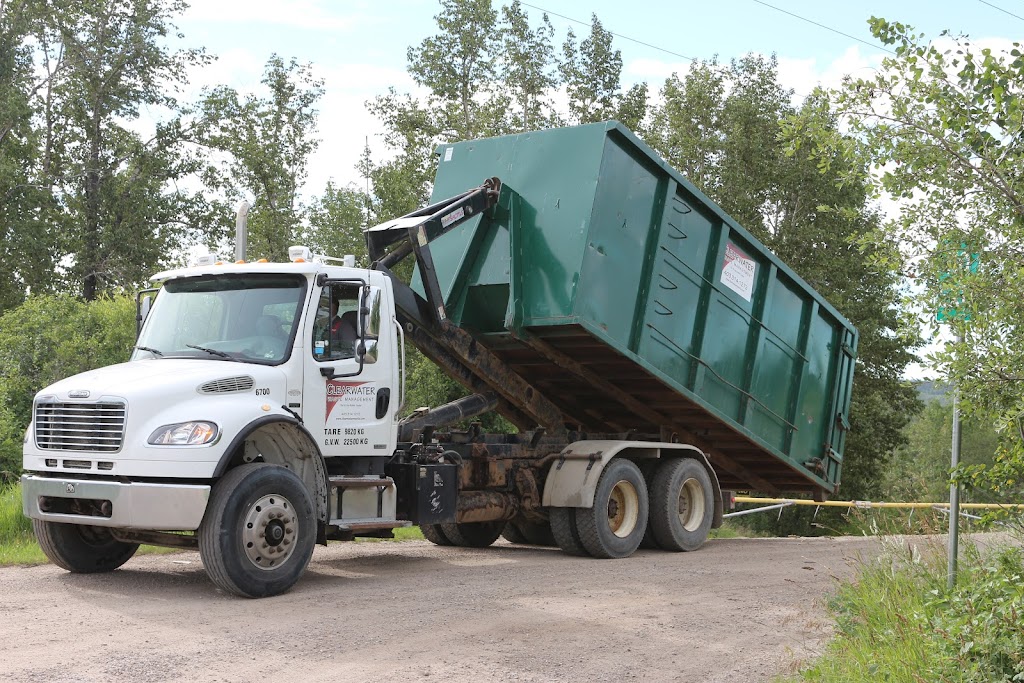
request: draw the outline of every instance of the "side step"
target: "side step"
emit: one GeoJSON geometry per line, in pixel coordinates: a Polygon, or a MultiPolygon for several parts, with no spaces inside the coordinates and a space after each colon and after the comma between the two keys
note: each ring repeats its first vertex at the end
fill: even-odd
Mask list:
{"type": "Polygon", "coordinates": [[[411,526],[412,522],[396,519],[397,492],[394,480],[389,477],[367,476],[333,476],[329,478],[330,488],[330,525],[335,527],[340,531],[356,534],[389,530],[394,528],[411,526]]]}

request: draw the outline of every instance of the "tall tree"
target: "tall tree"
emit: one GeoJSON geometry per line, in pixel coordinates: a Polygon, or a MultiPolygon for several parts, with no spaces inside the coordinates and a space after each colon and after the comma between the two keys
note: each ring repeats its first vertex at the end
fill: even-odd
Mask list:
{"type": "Polygon", "coordinates": [[[286,260],[288,247],[295,243],[303,216],[299,192],[306,175],[308,159],[320,141],[315,137],[317,113],[315,105],[323,93],[322,82],[312,75],[311,66],[301,64],[293,59],[287,63],[275,54],[268,60],[262,80],[266,95],[241,95],[230,87],[219,87],[205,93],[200,108],[204,144],[226,153],[217,172],[208,173],[207,182],[221,189],[229,201],[236,202],[244,198],[252,200],[252,209],[249,215],[249,254],[275,260],[286,260]]]}
{"type": "Polygon", "coordinates": [[[682,79],[675,73],[666,80],[661,90],[661,105],[653,108],[651,126],[648,141],[661,152],[665,159],[694,183],[706,191],[713,191],[717,178],[717,165],[722,145],[722,130],[721,119],[724,100],[725,74],[716,60],[706,61],[695,61],[686,77],[682,79]]]}
{"type": "Polygon", "coordinates": [[[5,298],[16,301],[28,288],[35,292],[74,288],[89,300],[104,291],[137,284],[168,254],[208,225],[209,208],[200,195],[177,189],[172,181],[197,172],[201,162],[186,151],[187,131],[179,123],[175,90],[184,80],[186,66],[206,59],[199,51],[172,51],[166,42],[174,27],[170,20],[186,6],[175,0],[98,0],[84,4],[63,0],[44,3],[10,0],[0,7],[0,82],[0,144],[4,149],[0,166],[1,215],[6,246],[0,251],[11,288],[5,298]],[[138,133],[142,106],[161,113],[163,121],[150,136],[138,133]]]}
{"type": "Polygon", "coordinates": [[[435,17],[440,33],[425,39],[416,47],[410,47],[407,52],[409,73],[418,84],[429,89],[432,109],[442,117],[443,129],[455,139],[471,139],[491,130],[492,122],[487,114],[493,112],[480,97],[487,94],[495,75],[495,57],[499,44],[497,25],[497,11],[493,8],[491,0],[442,0],[440,13],[435,17]]]}
{"type": "Polygon", "coordinates": [[[603,27],[595,13],[592,17],[590,34],[577,45],[575,33],[570,28],[563,46],[563,55],[559,68],[569,98],[568,105],[570,121],[577,124],[589,123],[610,119],[616,119],[637,131],[646,115],[647,102],[646,84],[637,84],[625,93],[621,93],[621,74],[623,64],[620,51],[612,47],[613,35],[603,27]]]}
{"type": "Polygon", "coordinates": [[[511,125],[515,131],[535,130],[557,124],[558,118],[554,112],[550,97],[553,90],[559,83],[556,68],[552,41],[554,30],[547,15],[543,13],[540,25],[535,29],[530,27],[529,20],[519,0],[515,0],[511,5],[505,6],[501,9],[502,65],[499,76],[516,110],[511,125]]]}
{"type": "Polygon", "coordinates": [[[851,135],[841,136],[800,118],[793,121],[826,171],[833,160],[865,155],[880,171],[872,177],[876,192],[896,198],[900,213],[864,239],[889,257],[883,263],[894,268],[910,263],[903,271],[919,284],[909,292],[909,309],[920,311],[934,327],[936,310],[943,310],[958,340],[934,355],[935,366],[963,391],[965,413],[1000,424],[1001,451],[990,468],[973,467],[970,480],[993,492],[999,500],[1017,500],[1024,492],[1024,447],[1013,422],[1024,407],[1024,310],[1020,305],[1024,292],[1024,179],[1019,171],[1024,159],[1024,52],[1019,42],[1006,49],[991,49],[945,33],[933,41],[900,23],[873,17],[869,23],[874,36],[894,51],[871,78],[850,78],[828,97],[847,122],[851,135]]]}
{"type": "Polygon", "coordinates": [[[871,32],[895,52],[871,78],[850,79],[828,97],[848,123],[852,134],[841,138],[799,119],[793,125],[807,130],[812,154],[819,154],[825,167],[831,158],[865,155],[881,170],[873,179],[876,191],[898,199],[901,211],[871,238],[878,243],[898,243],[908,258],[905,272],[920,285],[915,303],[932,320],[937,307],[970,309],[969,324],[961,318],[953,324],[965,337],[963,344],[949,345],[950,353],[939,354],[939,366],[953,377],[971,400],[971,407],[997,412],[1024,400],[1024,341],[1019,333],[1024,317],[1019,303],[1024,293],[1024,179],[1018,170],[1024,162],[1024,50],[1018,42],[1004,52],[974,45],[967,39],[944,34],[932,42],[903,24],[871,18],[871,32]],[[971,268],[971,261],[980,261],[980,268],[971,268]]]}
{"type": "Polygon", "coordinates": [[[174,29],[170,18],[186,8],[180,0],[102,0],[84,5],[63,0],[47,4],[40,45],[52,47],[54,53],[43,56],[61,70],[47,91],[47,169],[60,188],[72,238],[69,248],[74,255],[74,274],[86,299],[92,299],[105,287],[136,283],[175,242],[170,238],[191,227],[182,223],[187,207],[195,205],[195,199],[167,189],[167,182],[198,170],[195,160],[182,156],[179,146],[182,130],[176,122],[157,127],[156,134],[146,141],[123,123],[138,118],[140,106],[175,109],[174,87],[185,80],[185,68],[204,57],[196,51],[171,51],[163,41],[174,29]]]}
{"type": "Polygon", "coordinates": [[[0,312],[20,303],[29,287],[36,288],[44,280],[38,276],[45,273],[53,274],[53,256],[48,251],[46,211],[48,193],[33,181],[33,174],[39,162],[39,131],[32,124],[32,92],[43,85],[33,74],[32,50],[27,43],[32,32],[33,8],[26,0],[0,0],[0,261],[7,276],[0,280],[0,312]]]}
{"type": "Polygon", "coordinates": [[[444,0],[436,17],[438,33],[425,39],[417,46],[408,48],[408,70],[416,82],[429,90],[423,101],[392,90],[368,103],[368,107],[385,125],[384,142],[393,154],[387,161],[369,165],[373,188],[372,213],[380,219],[402,215],[424,204],[429,196],[435,166],[434,149],[441,142],[469,139],[507,132],[511,96],[498,86],[497,58],[501,48],[498,29],[498,14],[490,0],[444,0]]]}
{"type": "Polygon", "coordinates": [[[329,181],[324,193],[312,201],[308,211],[308,227],[301,242],[310,247],[314,252],[334,257],[352,254],[356,257],[357,265],[368,266],[366,246],[362,230],[367,225],[367,196],[363,191],[348,187],[339,187],[329,181]]]}

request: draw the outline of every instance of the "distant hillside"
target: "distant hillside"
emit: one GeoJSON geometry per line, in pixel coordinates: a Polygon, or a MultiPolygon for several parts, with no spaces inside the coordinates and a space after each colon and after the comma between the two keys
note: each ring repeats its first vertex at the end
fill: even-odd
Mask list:
{"type": "Polygon", "coordinates": [[[951,402],[950,387],[946,384],[941,382],[925,381],[917,384],[916,389],[920,399],[926,403],[937,401],[945,405],[951,402]]]}

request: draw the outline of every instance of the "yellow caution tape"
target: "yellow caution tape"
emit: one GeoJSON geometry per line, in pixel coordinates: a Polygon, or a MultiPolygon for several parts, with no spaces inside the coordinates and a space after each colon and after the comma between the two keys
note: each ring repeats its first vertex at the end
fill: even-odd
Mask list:
{"type": "MultiPolygon", "coordinates": [[[[807,499],[766,498],[743,496],[735,496],[734,501],[738,503],[769,504],[785,504],[827,507],[839,507],[865,509],[876,508],[899,508],[910,509],[933,508],[946,508],[950,506],[949,502],[884,502],[862,501],[827,501],[819,502],[807,499]]],[[[1008,504],[992,503],[960,503],[959,508],[964,509],[1024,509],[1024,503],[1012,503],[1008,504]]]]}

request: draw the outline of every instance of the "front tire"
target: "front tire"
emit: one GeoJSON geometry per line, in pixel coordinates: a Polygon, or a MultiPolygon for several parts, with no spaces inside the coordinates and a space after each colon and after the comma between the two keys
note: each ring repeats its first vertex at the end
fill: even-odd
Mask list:
{"type": "Polygon", "coordinates": [[[667,460],[658,468],[651,486],[651,529],[657,542],[663,549],[671,551],[695,551],[706,541],[713,522],[714,510],[714,494],[712,482],[706,468],[697,460],[689,458],[667,460]]]}
{"type": "Polygon", "coordinates": [[[215,485],[199,533],[200,555],[209,576],[219,588],[239,596],[257,598],[281,594],[290,589],[300,578],[311,558],[316,536],[316,521],[312,501],[302,481],[291,471],[284,467],[254,462],[232,469],[215,485]]]}
{"type": "Polygon", "coordinates": [[[139,544],[122,542],[115,539],[107,528],[101,527],[59,523],[35,519],[31,523],[40,547],[53,564],[73,573],[99,573],[113,571],[129,560],[137,551],[139,544]]]}
{"type": "Polygon", "coordinates": [[[635,463],[626,459],[616,458],[609,463],[600,477],[592,508],[575,508],[576,525],[581,543],[590,555],[599,558],[623,558],[632,554],[639,546],[644,536],[648,520],[648,494],[643,475],[635,463]]]}

